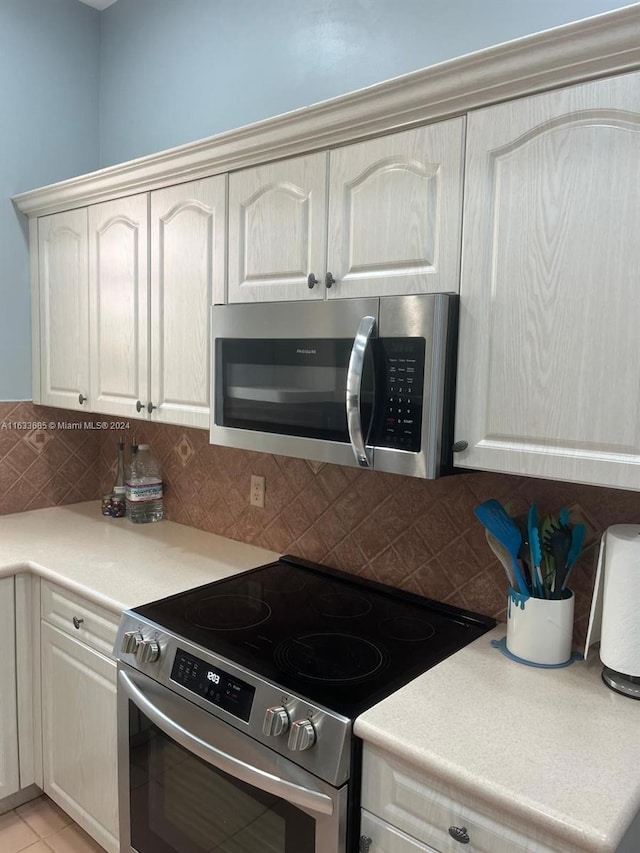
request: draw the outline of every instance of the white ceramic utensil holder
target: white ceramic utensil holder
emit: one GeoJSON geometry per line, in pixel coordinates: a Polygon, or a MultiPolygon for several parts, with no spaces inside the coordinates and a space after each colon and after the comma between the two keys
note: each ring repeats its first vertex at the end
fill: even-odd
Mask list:
{"type": "Polygon", "coordinates": [[[563,590],[563,598],[556,600],[536,598],[518,592],[510,587],[508,597],[506,647],[511,654],[524,661],[539,665],[555,666],[567,663],[571,657],[574,609],[574,596],[571,590],[563,590]]]}

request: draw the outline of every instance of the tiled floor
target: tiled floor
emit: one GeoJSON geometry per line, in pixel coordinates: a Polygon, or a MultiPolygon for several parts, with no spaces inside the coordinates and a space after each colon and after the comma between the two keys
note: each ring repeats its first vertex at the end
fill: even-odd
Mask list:
{"type": "Polygon", "coordinates": [[[5,853],[55,853],[103,853],[103,849],[95,842],[46,796],[43,796],[0,816],[0,852],[5,853]]]}

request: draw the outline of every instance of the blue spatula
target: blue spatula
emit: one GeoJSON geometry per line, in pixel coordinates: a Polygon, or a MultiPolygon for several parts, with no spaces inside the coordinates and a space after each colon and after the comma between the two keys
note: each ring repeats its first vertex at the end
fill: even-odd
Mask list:
{"type": "Polygon", "coordinates": [[[524,595],[529,595],[530,593],[523,576],[518,561],[518,554],[522,541],[522,535],[517,525],[501,504],[496,499],[491,499],[475,508],[474,513],[478,519],[507,550],[511,558],[515,577],[519,591],[524,595]]]}
{"type": "Polygon", "coordinates": [[[527,528],[529,541],[530,561],[530,567],[532,579],[532,592],[539,598],[544,598],[544,590],[541,578],[540,569],[542,558],[542,554],[539,534],[537,508],[534,502],[529,509],[527,521],[527,528]]]}

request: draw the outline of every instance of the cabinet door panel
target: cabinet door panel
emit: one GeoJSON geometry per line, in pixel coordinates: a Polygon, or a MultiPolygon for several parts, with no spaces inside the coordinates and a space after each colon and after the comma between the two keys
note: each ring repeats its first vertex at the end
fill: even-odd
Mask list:
{"type": "Polygon", "coordinates": [[[439,853],[436,849],[420,842],[370,813],[362,809],[361,816],[361,835],[372,840],[371,849],[377,853],[439,853]]]}
{"type": "Polygon", "coordinates": [[[328,293],[330,298],[387,295],[445,291],[458,292],[459,274],[464,118],[454,120],[357,144],[330,153],[328,269],[337,281],[328,293]]]}
{"type": "Polygon", "coordinates": [[[40,400],[43,404],[71,409],[82,409],[88,406],[79,402],[79,396],[89,397],[89,346],[88,253],[87,212],[85,208],[39,218],[38,223],[38,263],[40,280],[41,388],[40,400]]]}
{"type": "Polygon", "coordinates": [[[44,791],[107,851],[119,850],[118,840],[116,707],[116,664],[54,628],[42,622],[42,706],[44,791]]]}
{"type": "Polygon", "coordinates": [[[0,658],[0,683],[2,687],[0,694],[0,800],[18,791],[20,786],[19,779],[16,680],[15,616],[14,593],[14,577],[0,578],[0,647],[2,651],[0,658]]]}
{"type": "Polygon", "coordinates": [[[640,441],[640,302],[636,276],[640,263],[640,202],[635,188],[640,178],[640,76],[630,75],[531,98],[478,112],[469,116],[456,436],[470,445],[456,460],[464,466],[639,489],[640,441]]]}
{"type": "Polygon", "coordinates": [[[137,416],[136,405],[139,400],[146,408],[149,399],[148,380],[148,195],[142,194],[93,206],[89,210],[90,307],[91,319],[91,370],[92,410],[106,414],[137,416]]]}
{"type": "Polygon", "coordinates": [[[226,199],[226,176],[216,177],[159,190],[151,194],[151,400],[154,406],[153,420],[209,428],[209,319],[214,290],[224,296],[225,274],[226,199]]]}
{"type": "Polygon", "coordinates": [[[229,178],[229,279],[228,302],[240,302],[319,299],[324,297],[324,274],[326,267],[326,153],[321,153],[271,164],[231,174],[229,178]],[[311,272],[320,282],[310,289],[307,282],[311,272]]]}

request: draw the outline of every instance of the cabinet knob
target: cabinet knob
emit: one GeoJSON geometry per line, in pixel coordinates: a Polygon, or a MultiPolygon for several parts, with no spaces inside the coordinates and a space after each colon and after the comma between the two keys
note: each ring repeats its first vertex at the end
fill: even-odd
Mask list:
{"type": "Polygon", "coordinates": [[[331,272],[327,272],[325,279],[325,284],[326,288],[330,289],[336,282],[336,280],[333,276],[331,272]]]}
{"type": "Polygon", "coordinates": [[[372,840],[370,837],[362,835],[359,840],[359,853],[369,853],[372,842],[372,840]]]}
{"type": "Polygon", "coordinates": [[[468,448],[468,442],[464,440],[455,442],[452,446],[452,452],[456,453],[464,451],[468,448]]]}
{"type": "Polygon", "coordinates": [[[307,278],[307,282],[309,289],[313,289],[316,284],[319,282],[313,273],[310,273],[307,278]]]}
{"type": "Polygon", "coordinates": [[[141,412],[144,407],[143,403],[139,400],[136,403],[136,410],[138,413],[141,412]]]}
{"type": "Polygon", "coordinates": [[[80,393],[78,397],[78,400],[81,405],[85,402],[88,398],[81,393],[80,393]]]}
{"type": "Polygon", "coordinates": [[[147,405],[147,410],[149,414],[151,414],[153,410],[157,408],[156,406],[151,403],[153,402],[149,402],[147,405]]]}
{"type": "Polygon", "coordinates": [[[464,827],[450,826],[448,830],[450,836],[462,844],[469,844],[470,838],[466,828],[464,827]]]}
{"type": "Polygon", "coordinates": [[[73,616],[72,619],[73,624],[75,628],[79,630],[84,620],[83,618],[78,618],[77,616],[73,616]]]}

